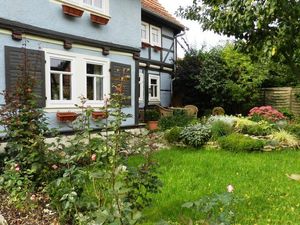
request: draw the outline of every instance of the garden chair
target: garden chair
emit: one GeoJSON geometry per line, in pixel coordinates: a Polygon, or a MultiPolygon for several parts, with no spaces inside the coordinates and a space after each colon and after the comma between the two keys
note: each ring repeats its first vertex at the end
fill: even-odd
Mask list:
{"type": "Polygon", "coordinates": [[[192,105],[187,105],[183,107],[185,108],[183,109],[187,109],[186,110],[187,115],[197,118],[198,110],[198,108],[196,106],[192,105]]]}
{"type": "Polygon", "coordinates": [[[174,115],[173,114],[173,110],[171,109],[165,108],[159,105],[157,105],[158,108],[160,113],[160,117],[166,117],[174,115]]]}

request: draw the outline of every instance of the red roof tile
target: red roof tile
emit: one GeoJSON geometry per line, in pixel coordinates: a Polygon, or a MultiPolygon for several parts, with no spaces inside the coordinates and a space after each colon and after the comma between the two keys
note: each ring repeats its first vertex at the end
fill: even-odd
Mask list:
{"type": "Polygon", "coordinates": [[[182,30],[184,29],[184,25],[183,25],[162,6],[158,1],[159,0],[143,0],[141,1],[142,5],[142,8],[147,11],[149,11],[154,14],[155,14],[160,17],[161,17],[166,20],[181,28],[182,30]]]}

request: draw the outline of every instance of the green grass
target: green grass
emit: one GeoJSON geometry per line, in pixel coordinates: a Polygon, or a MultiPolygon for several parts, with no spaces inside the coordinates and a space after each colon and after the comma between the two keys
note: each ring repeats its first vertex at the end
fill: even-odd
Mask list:
{"type": "MultiPolygon", "coordinates": [[[[300,151],[288,151],[265,153],[232,153],[223,151],[209,150],[187,150],[176,148],[160,151],[154,156],[160,164],[161,179],[164,184],[161,193],[154,196],[154,200],[152,206],[144,210],[145,219],[144,224],[146,225],[154,224],[162,219],[167,220],[177,221],[180,216],[186,214],[181,209],[181,205],[188,201],[196,200],[205,195],[225,192],[228,184],[234,185],[235,189],[234,193],[240,199],[237,210],[237,224],[257,224],[261,225],[268,224],[300,224],[300,183],[287,178],[285,174],[294,173],[300,173],[300,151]]],[[[138,158],[134,158],[133,163],[140,160],[138,158]]]]}

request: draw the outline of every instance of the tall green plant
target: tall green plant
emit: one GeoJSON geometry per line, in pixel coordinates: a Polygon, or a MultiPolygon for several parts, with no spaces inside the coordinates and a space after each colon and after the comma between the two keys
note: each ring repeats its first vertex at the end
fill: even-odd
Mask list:
{"type": "Polygon", "coordinates": [[[38,191],[41,186],[43,186],[49,172],[47,164],[47,145],[45,142],[45,134],[49,132],[45,115],[42,109],[38,108],[37,102],[38,97],[33,91],[38,82],[34,75],[28,71],[35,65],[30,65],[28,61],[26,48],[24,48],[24,62],[19,66],[21,71],[18,75],[18,79],[14,88],[7,90],[3,93],[6,104],[0,109],[0,124],[5,128],[7,143],[5,150],[4,157],[0,160],[4,161],[3,173],[0,178],[0,188],[8,192],[11,196],[11,200],[18,202],[28,201],[30,194],[38,191]]]}
{"type": "Polygon", "coordinates": [[[91,127],[88,121],[91,115],[92,109],[86,105],[86,101],[82,97],[82,105],[79,106],[82,110],[81,116],[79,117],[76,134],[67,145],[62,145],[58,154],[62,156],[56,168],[58,175],[56,179],[48,186],[47,191],[50,196],[52,205],[60,215],[61,223],[84,224],[136,224],[141,216],[141,209],[147,205],[151,200],[150,193],[156,193],[159,189],[159,181],[155,170],[156,166],[151,157],[152,142],[148,142],[148,148],[145,137],[141,138],[126,132],[121,128],[122,124],[130,115],[123,113],[123,108],[124,96],[122,92],[122,88],[118,88],[119,92],[111,95],[109,100],[103,109],[109,115],[109,119],[106,119],[104,132],[98,135],[91,135],[91,127]],[[141,152],[145,157],[145,162],[137,167],[129,167],[128,162],[128,154],[141,152]],[[133,137],[142,139],[143,143],[135,145],[134,141],[129,142],[133,137]]]}

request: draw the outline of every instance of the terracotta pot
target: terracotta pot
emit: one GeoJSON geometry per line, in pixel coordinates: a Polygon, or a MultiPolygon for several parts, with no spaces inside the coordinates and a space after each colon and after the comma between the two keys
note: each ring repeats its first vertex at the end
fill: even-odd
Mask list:
{"type": "Polygon", "coordinates": [[[106,25],[109,21],[109,19],[107,18],[92,14],[90,14],[90,18],[93,23],[96,23],[102,25],[106,25]]]}
{"type": "Polygon", "coordinates": [[[93,112],[92,113],[92,118],[96,120],[100,120],[108,118],[108,116],[107,112],[95,111],[93,112]]]}
{"type": "Polygon", "coordinates": [[[79,115],[73,112],[57,112],[56,115],[58,121],[63,122],[68,122],[66,121],[70,122],[74,121],[78,116],[79,115]]]}
{"type": "Polygon", "coordinates": [[[149,130],[153,131],[158,129],[158,121],[149,121],[147,122],[148,128],[149,130]]]}
{"type": "Polygon", "coordinates": [[[84,11],[67,5],[62,5],[63,10],[64,14],[75,17],[81,17],[84,11]]]}

